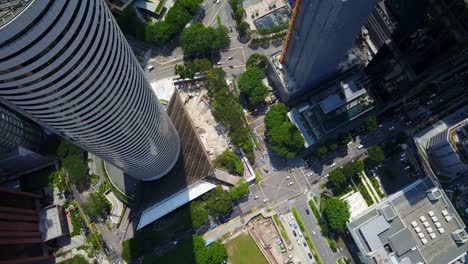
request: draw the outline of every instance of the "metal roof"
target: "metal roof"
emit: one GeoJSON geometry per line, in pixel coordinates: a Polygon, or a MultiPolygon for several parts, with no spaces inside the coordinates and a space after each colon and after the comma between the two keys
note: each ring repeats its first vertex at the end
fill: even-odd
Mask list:
{"type": "Polygon", "coordinates": [[[137,229],[138,230],[151,223],[155,221],[174,210],[187,203],[193,200],[207,192],[216,187],[216,185],[204,181],[200,181],[195,184],[184,189],[178,192],[166,199],[144,210],[142,214],[138,224],[137,229]]]}
{"type": "Polygon", "coordinates": [[[370,249],[370,251],[374,251],[382,247],[382,243],[379,238],[378,235],[385,231],[385,230],[389,229],[390,226],[383,216],[378,216],[367,223],[363,226],[361,227],[360,231],[370,249]]]}
{"type": "Polygon", "coordinates": [[[388,239],[392,247],[398,256],[402,256],[403,254],[416,247],[416,243],[413,237],[410,232],[407,228],[405,228],[392,236],[388,239]]]}

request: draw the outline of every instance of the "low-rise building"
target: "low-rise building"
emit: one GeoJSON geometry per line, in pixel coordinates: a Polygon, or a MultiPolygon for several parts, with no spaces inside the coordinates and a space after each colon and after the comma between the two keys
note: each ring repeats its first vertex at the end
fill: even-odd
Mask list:
{"type": "Polygon", "coordinates": [[[370,83],[368,77],[359,71],[331,84],[326,90],[327,94],[315,101],[311,100],[309,104],[302,105],[291,110],[288,114],[291,120],[299,129],[305,140],[305,147],[309,147],[332,131],[374,108],[374,99],[369,95],[368,91],[370,83]]]}
{"type": "Polygon", "coordinates": [[[395,264],[402,263],[407,264],[414,263],[441,264],[452,263],[464,257],[468,249],[468,236],[463,222],[443,190],[437,189],[429,178],[420,179],[367,210],[348,224],[348,229],[358,247],[361,263],[384,263],[395,264]]]}
{"type": "Polygon", "coordinates": [[[456,178],[457,177],[468,173],[468,165],[465,158],[468,157],[468,118],[446,129],[431,138],[428,142],[426,147],[428,151],[431,162],[435,165],[438,171],[446,177],[456,178]]]}

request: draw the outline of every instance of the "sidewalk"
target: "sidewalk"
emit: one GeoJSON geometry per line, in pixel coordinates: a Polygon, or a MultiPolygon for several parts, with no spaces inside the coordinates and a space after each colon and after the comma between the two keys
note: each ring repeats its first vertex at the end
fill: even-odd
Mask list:
{"type": "Polygon", "coordinates": [[[224,224],[217,227],[205,233],[203,237],[205,241],[212,241],[220,239],[224,235],[244,226],[253,218],[261,214],[264,217],[270,217],[276,214],[274,211],[268,212],[264,209],[257,211],[255,211],[242,217],[237,217],[224,224]]]}
{"type": "Polygon", "coordinates": [[[371,188],[369,188],[368,183],[366,180],[366,177],[362,176],[364,175],[363,171],[360,176],[360,178],[366,190],[369,194],[374,204],[378,203],[378,200],[374,197],[374,193],[371,190],[371,188]]]}
{"type": "Polygon", "coordinates": [[[373,200],[375,200],[376,199],[379,203],[382,200],[374,188],[370,180],[367,176],[363,170],[362,175],[362,176],[364,180],[364,182],[363,182],[371,196],[374,196],[373,200]],[[370,188],[371,192],[369,192],[369,190],[370,188]],[[367,183],[368,187],[366,185],[367,183]]]}

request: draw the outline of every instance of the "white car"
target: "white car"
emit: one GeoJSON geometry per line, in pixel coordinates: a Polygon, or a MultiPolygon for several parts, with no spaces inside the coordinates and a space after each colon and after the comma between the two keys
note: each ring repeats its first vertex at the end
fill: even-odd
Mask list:
{"type": "Polygon", "coordinates": [[[336,163],[333,163],[329,166],[331,167],[335,167],[336,165],[336,163]]]}
{"type": "Polygon", "coordinates": [[[258,199],[259,197],[257,194],[254,198],[254,199],[258,199]]]}
{"type": "Polygon", "coordinates": [[[288,186],[293,185],[293,182],[292,181],[288,183],[288,186]]]}
{"type": "Polygon", "coordinates": [[[347,143],[347,146],[351,145],[353,142],[351,141],[347,143]]]}
{"type": "Polygon", "coordinates": [[[313,235],[316,236],[316,235],[315,231],[312,231],[313,235]]]}
{"type": "Polygon", "coordinates": [[[150,65],[148,65],[147,68],[148,71],[150,71],[154,70],[154,66],[150,65]]]}
{"type": "Polygon", "coordinates": [[[216,65],[222,65],[222,62],[220,61],[216,63],[218,64],[216,65]]]}
{"type": "Polygon", "coordinates": [[[358,149],[362,149],[364,146],[363,145],[359,145],[358,148],[358,149]]]}
{"type": "Polygon", "coordinates": [[[269,200],[265,199],[264,198],[263,203],[265,203],[269,200]]]}
{"type": "Polygon", "coordinates": [[[290,175],[287,175],[286,179],[290,179],[290,175]]]}

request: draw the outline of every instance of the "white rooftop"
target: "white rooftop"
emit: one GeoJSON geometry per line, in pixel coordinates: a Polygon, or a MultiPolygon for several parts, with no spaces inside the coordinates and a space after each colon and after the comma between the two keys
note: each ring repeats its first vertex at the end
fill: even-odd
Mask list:
{"type": "Polygon", "coordinates": [[[166,199],[144,210],[141,216],[138,224],[137,229],[138,230],[162,217],[183,205],[193,200],[207,192],[216,187],[216,185],[204,181],[200,181],[178,192],[166,199]]]}
{"type": "Polygon", "coordinates": [[[359,215],[367,210],[368,206],[360,192],[354,192],[353,194],[347,195],[342,198],[342,200],[346,201],[349,205],[350,217],[351,220],[358,217],[359,215]]]}
{"type": "Polygon", "coordinates": [[[39,213],[40,220],[39,227],[40,233],[41,231],[42,238],[44,242],[53,239],[57,238],[65,234],[61,224],[59,215],[60,213],[61,207],[55,205],[51,205],[40,210],[39,213]]]}

